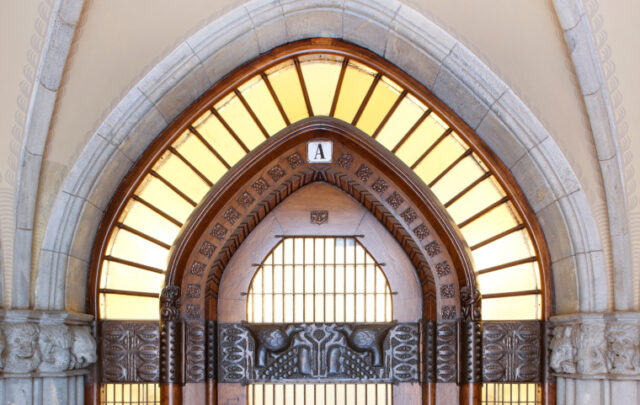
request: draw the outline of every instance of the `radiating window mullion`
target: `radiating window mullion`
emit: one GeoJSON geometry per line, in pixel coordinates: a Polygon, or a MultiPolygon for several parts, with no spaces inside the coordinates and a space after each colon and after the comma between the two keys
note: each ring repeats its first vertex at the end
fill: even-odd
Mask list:
{"type": "Polygon", "coordinates": [[[276,105],[281,115],[287,126],[292,125],[278,97],[267,75],[263,72],[261,72],[260,75],[266,85],[268,90],[276,105]]]}
{"type": "Polygon", "coordinates": [[[429,146],[425,152],[411,165],[411,169],[414,170],[440,143],[450,135],[453,129],[451,128],[447,128],[443,133],[433,144],[429,146]]]}
{"type": "Polygon", "coordinates": [[[306,85],[298,58],[293,58],[294,63],[297,75],[303,94],[304,99],[309,117],[313,117],[314,114],[306,85]]]}
{"type": "Polygon", "coordinates": [[[160,209],[143,198],[137,195],[132,195],[132,199],[140,203],[162,217],[171,222],[175,225],[180,228],[183,226],[183,223],[165,212],[160,209]]]}
{"type": "Polygon", "coordinates": [[[468,149],[464,152],[450,164],[428,184],[428,187],[431,188],[433,187],[446,175],[457,165],[463,160],[472,154],[473,150],[472,149],[468,149]]]}
{"type": "Polygon", "coordinates": [[[391,152],[395,154],[405,143],[414,133],[416,130],[431,113],[432,111],[428,108],[422,115],[407,132],[393,148],[391,152]]]}
{"type": "Polygon", "coordinates": [[[376,139],[382,129],[392,116],[395,112],[400,104],[405,98],[409,92],[407,90],[403,90],[400,95],[395,101],[375,130],[371,135],[373,139],[376,139]]]}
{"type": "Polygon", "coordinates": [[[240,91],[236,89],[234,92],[236,96],[240,101],[243,105],[251,117],[254,122],[258,127],[262,133],[266,140],[270,137],[268,132],[260,121],[257,116],[244,97],[240,91]]]}
{"type": "Polygon", "coordinates": [[[331,106],[329,116],[333,117],[334,116],[338,101],[342,87],[343,82],[347,67],[349,63],[349,59],[345,57],[343,60],[339,76],[331,106]]]}
{"type": "Polygon", "coordinates": [[[525,229],[525,224],[520,224],[505,231],[484,240],[470,247],[471,251],[478,249],[499,239],[512,233],[516,232],[520,230],[525,229]]]}
{"type": "Polygon", "coordinates": [[[203,136],[195,127],[191,126],[190,125],[189,129],[206,148],[224,165],[227,170],[231,168],[230,164],[229,164],[203,136]]]}
{"type": "Polygon", "coordinates": [[[220,122],[237,143],[238,143],[245,152],[249,154],[250,150],[238,135],[221,115],[216,108],[212,107],[209,109],[212,113],[220,122]]]}
{"type": "Polygon", "coordinates": [[[212,181],[211,181],[185,157],[178,150],[171,146],[168,149],[171,153],[177,157],[186,165],[203,181],[210,187],[214,186],[212,181]]]}
{"type": "Polygon", "coordinates": [[[356,125],[368,104],[371,97],[381,78],[383,74],[377,73],[362,101],[353,119],[352,120],[351,124],[355,126],[356,125]]]}
{"type": "Polygon", "coordinates": [[[152,170],[148,173],[152,176],[158,179],[187,202],[195,208],[198,204],[188,196],[156,171],[152,170]]]}

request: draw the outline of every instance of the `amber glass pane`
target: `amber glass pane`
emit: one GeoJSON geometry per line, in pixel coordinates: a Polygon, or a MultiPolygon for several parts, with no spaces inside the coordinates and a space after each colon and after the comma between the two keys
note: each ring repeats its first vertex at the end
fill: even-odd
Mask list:
{"type": "Polygon", "coordinates": [[[485,173],[488,170],[482,165],[472,156],[468,156],[461,161],[451,169],[448,173],[441,177],[439,181],[432,186],[431,189],[441,202],[445,203],[462,191],[468,186],[485,173]]]}
{"type": "Polygon", "coordinates": [[[480,270],[486,268],[509,262],[534,256],[535,252],[531,244],[528,234],[526,230],[521,230],[510,234],[480,248],[473,250],[473,257],[476,264],[476,269],[480,270]]]}
{"type": "Polygon", "coordinates": [[[102,293],[100,296],[100,307],[101,319],[124,319],[139,320],[155,320],[159,319],[159,298],[130,296],[118,294],[108,294],[102,293]]]}
{"type": "Polygon", "coordinates": [[[184,223],[194,207],[158,179],[149,175],[145,179],[142,186],[137,191],[138,195],[172,217],[181,222],[184,223]]]}
{"type": "Polygon", "coordinates": [[[346,122],[351,123],[361,104],[374,78],[376,72],[362,65],[350,62],[346,70],[341,89],[334,116],[346,122]]]}
{"type": "Polygon", "coordinates": [[[451,215],[455,222],[459,224],[487,207],[503,198],[505,194],[494,179],[488,178],[480,183],[450,206],[448,208],[448,213],[451,215]]]}
{"type": "Polygon", "coordinates": [[[274,100],[269,91],[265,82],[258,75],[240,87],[241,92],[256,115],[269,134],[272,135],[284,128],[286,124],[280,113],[274,100]]]}
{"type": "Polygon", "coordinates": [[[531,295],[497,298],[491,299],[483,298],[482,303],[482,320],[519,320],[540,319],[541,309],[541,296],[538,294],[531,295]]]}
{"type": "MultiPolygon", "coordinates": [[[[205,138],[206,142],[214,148],[219,155],[221,155],[227,164],[232,165],[246,155],[245,151],[231,135],[218,119],[212,113],[205,113],[202,119],[197,120],[194,124],[195,129],[205,138]]],[[[216,158],[210,160],[210,164],[217,174],[214,178],[218,178],[227,171],[226,167],[216,158]]]]}
{"type": "Polygon", "coordinates": [[[243,104],[236,95],[230,95],[214,106],[222,117],[235,133],[250,150],[257,146],[265,140],[264,135],[243,104]]]}
{"type": "Polygon", "coordinates": [[[247,385],[247,405],[392,405],[392,384],[339,384],[335,383],[321,384],[268,384],[259,383],[247,385]]]}
{"type": "Polygon", "coordinates": [[[517,383],[512,384],[506,383],[484,383],[482,389],[482,405],[536,405],[542,403],[541,385],[537,384],[517,383]]]}
{"type": "Polygon", "coordinates": [[[102,268],[102,278],[100,284],[100,288],[113,289],[131,291],[139,291],[151,293],[160,293],[164,275],[149,271],[140,269],[115,262],[104,260],[102,268]]]}
{"type": "Polygon", "coordinates": [[[415,172],[427,185],[433,180],[458,158],[466,151],[467,147],[456,135],[452,133],[441,141],[422,161],[415,169],[415,172]]]}
{"type": "Polygon", "coordinates": [[[392,82],[384,77],[377,84],[374,91],[356,125],[360,129],[364,132],[370,135],[375,131],[385,116],[400,94],[401,90],[392,82]]]}
{"type": "Polygon", "coordinates": [[[165,243],[172,244],[180,229],[177,226],[141,203],[132,199],[128,204],[126,210],[121,218],[121,220],[124,224],[141,231],[148,235],[165,243]]]}
{"type": "Polygon", "coordinates": [[[329,115],[333,99],[341,68],[342,58],[331,57],[323,55],[313,55],[300,58],[301,68],[312,107],[313,112],[315,116],[325,115],[329,115]]]}
{"type": "Polygon", "coordinates": [[[423,153],[448,129],[447,125],[432,112],[420,125],[397,151],[396,154],[407,166],[412,166],[423,153]]]}
{"type": "Polygon", "coordinates": [[[169,251],[166,249],[143,238],[123,229],[117,229],[114,233],[110,246],[107,250],[109,255],[135,262],[159,268],[165,268],[169,251]]]}
{"type": "Polygon", "coordinates": [[[276,94],[282,105],[291,123],[308,117],[307,109],[295,66],[291,59],[269,70],[267,74],[276,94]]]}
{"type": "Polygon", "coordinates": [[[376,139],[379,142],[388,149],[392,150],[423,114],[426,109],[426,107],[410,96],[406,96],[400,103],[395,111],[381,130],[376,139]]]}
{"type": "Polygon", "coordinates": [[[489,238],[508,230],[520,224],[520,219],[515,214],[512,204],[509,202],[498,206],[461,229],[463,235],[469,246],[473,246],[478,243],[485,241],[489,238]]]}
{"type": "Polygon", "coordinates": [[[195,202],[199,202],[209,189],[209,187],[191,168],[175,155],[168,151],[154,168],[160,175],[180,190],[195,202]]]}
{"type": "Polygon", "coordinates": [[[134,384],[105,384],[101,385],[101,405],[139,405],[141,404],[152,405],[160,405],[160,388],[158,384],[144,383],[138,383],[134,384]]]}
{"type": "Polygon", "coordinates": [[[540,288],[539,279],[539,267],[536,262],[532,262],[507,268],[500,270],[478,275],[478,280],[481,293],[486,294],[502,293],[514,291],[520,291],[535,290],[540,288]]]}
{"type": "Polygon", "coordinates": [[[212,183],[216,183],[226,170],[216,156],[207,149],[202,141],[188,131],[187,130],[179,142],[174,143],[174,148],[201,173],[212,183]]]}

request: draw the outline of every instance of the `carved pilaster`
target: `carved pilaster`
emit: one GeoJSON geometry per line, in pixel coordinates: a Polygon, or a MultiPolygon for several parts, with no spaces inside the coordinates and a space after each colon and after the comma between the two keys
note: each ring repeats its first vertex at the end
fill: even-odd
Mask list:
{"type": "Polygon", "coordinates": [[[436,323],[433,321],[423,321],[423,362],[424,368],[423,373],[425,382],[436,383],[436,323]]]}
{"type": "Polygon", "coordinates": [[[454,383],[457,382],[457,322],[438,322],[436,326],[436,382],[454,383]]]}
{"type": "Polygon", "coordinates": [[[205,324],[206,330],[206,356],[205,360],[206,368],[206,381],[212,381],[216,380],[217,362],[217,328],[216,321],[211,320],[207,320],[205,324]]]}
{"type": "Polygon", "coordinates": [[[180,325],[178,321],[164,321],[161,323],[160,342],[160,382],[165,383],[171,383],[176,384],[180,383],[180,362],[179,343],[180,325]]]}
{"type": "Polygon", "coordinates": [[[204,321],[191,321],[185,323],[185,379],[187,383],[198,382],[203,382],[205,379],[206,361],[205,363],[206,353],[206,334],[204,321]]]}
{"type": "Polygon", "coordinates": [[[461,340],[460,345],[462,357],[460,375],[462,383],[473,383],[482,381],[482,357],[481,353],[482,347],[482,334],[479,322],[473,321],[462,321],[460,324],[460,336],[461,340]]]}

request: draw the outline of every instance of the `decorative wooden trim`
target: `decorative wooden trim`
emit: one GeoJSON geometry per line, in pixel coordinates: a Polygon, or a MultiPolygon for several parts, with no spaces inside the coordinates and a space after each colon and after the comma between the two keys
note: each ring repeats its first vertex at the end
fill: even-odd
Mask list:
{"type": "Polygon", "coordinates": [[[152,321],[125,322],[115,321],[103,321],[101,327],[102,331],[101,340],[101,378],[102,382],[134,383],[145,382],[159,382],[159,376],[160,328],[158,322],[152,321]]]}
{"type": "Polygon", "coordinates": [[[544,373],[543,368],[543,356],[544,341],[542,323],[538,321],[506,321],[502,322],[484,322],[482,333],[482,345],[483,357],[482,373],[484,382],[542,382],[544,373]]]}
{"type": "Polygon", "coordinates": [[[465,384],[468,383],[477,383],[482,381],[482,330],[479,322],[475,321],[461,321],[459,326],[460,334],[460,348],[461,352],[460,377],[460,382],[465,384]]]}
{"type": "Polygon", "coordinates": [[[191,383],[204,382],[206,377],[206,369],[207,335],[205,323],[200,321],[189,321],[185,323],[184,355],[185,363],[185,383],[191,383]]]}
{"type": "Polygon", "coordinates": [[[458,359],[457,352],[457,322],[438,322],[435,329],[436,343],[436,382],[449,383],[453,383],[457,382],[458,359]]]}
{"type": "Polygon", "coordinates": [[[316,382],[381,382],[394,383],[419,381],[419,323],[366,324],[324,323],[290,324],[220,324],[219,334],[220,348],[219,379],[223,383],[280,382],[311,381],[316,382]]]}

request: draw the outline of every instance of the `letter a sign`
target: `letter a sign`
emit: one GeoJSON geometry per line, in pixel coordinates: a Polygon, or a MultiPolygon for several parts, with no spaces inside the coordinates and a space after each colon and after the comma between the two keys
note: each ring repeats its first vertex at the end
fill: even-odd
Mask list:
{"type": "Polygon", "coordinates": [[[307,159],[309,163],[330,163],[332,160],[332,141],[312,141],[308,143],[308,154],[307,159]]]}

